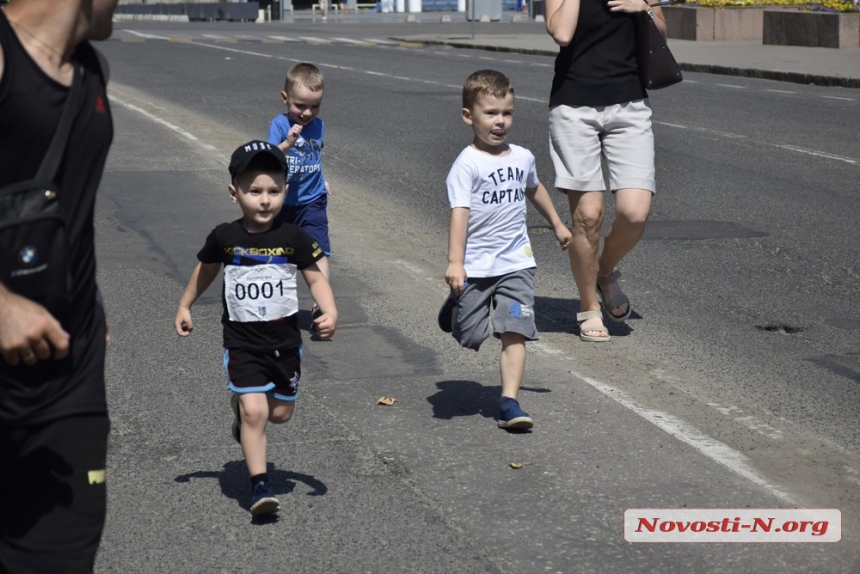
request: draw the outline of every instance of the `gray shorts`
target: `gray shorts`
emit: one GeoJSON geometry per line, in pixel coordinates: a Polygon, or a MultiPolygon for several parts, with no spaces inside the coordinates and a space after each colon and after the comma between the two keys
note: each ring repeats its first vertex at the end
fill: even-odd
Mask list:
{"type": "Polygon", "coordinates": [[[603,191],[607,188],[601,167],[601,157],[605,158],[610,178],[608,189],[614,192],[620,189],[642,189],[655,193],[654,139],[652,130],[650,102],[646,99],[600,107],[558,105],[551,109],[549,117],[550,149],[556,175],[555,186],[561,190],[590,191],[603,191]]]}
{"type": "Polygon", "coordinates": [[[489,337],[489,322],[492,308],[493,335],[498,339],[502,333],[510,332],[522,334],[527,341],[536,341],[539,337],[535,326],[534,309],[534,287],[535,267],[496,277],[484,278],[469,278],[463,292],[457,300],[452,334],[463,347],[478,350],[483,341],[489,337]]]}

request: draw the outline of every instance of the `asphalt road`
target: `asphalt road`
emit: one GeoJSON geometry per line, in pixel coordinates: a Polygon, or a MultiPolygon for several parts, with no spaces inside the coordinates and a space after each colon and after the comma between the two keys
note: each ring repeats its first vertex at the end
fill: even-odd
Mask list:
{"type": "MultiPolygon", "coordinates": [[[[476,68],[501,68],[517,86],[513,141],[534,150],[542,180],[553,189],[545,127],[552,58],[388,43],[392,25],[304,23],[297,25],[119,23],[112,40],[101,45],[113,68],[110,93],[117,131],[98,206],[99,269],[113,329],[108,371],[113,427],[110,457],[109,516],[97,572],[252,572],[276,568],[302,572],[773,572],[849,572],[859,570],[860,440],[857,429],[860,368],[857,278],[860,92],[691,73],[681,85],[653,95],[659,188],[646,238],[621,266],[636,313],[627,326],[613,326],[609,345],[585,345],[573,333],[578,300],[564,255],[536,213],[530,222],[538,266],[538,343],[531,345],[522,403],[537,421],[534,433],[511,435],[495,428],[498,345],[491,339],[478,354],[462,350],[435,327],[435,314],[443,299],[448,210],[443,185],[449,166],[471,135],[458,116],[462,80],[476,68]],[[250,524],[242,453],[229,437],[230,414],[220,366],[220,305],[215,287],[195,306],[196,333],[182,342],[171,331],[172,316],[203,239],[215,224],[238,216],[227,198],[226,162],[233,147],[251,138],[265,138],[271,118],[284,110],[279,98],[286,69],[296,61],[316,62],[326,74],[324,170],[332,185],[333,280],[342,322],[333,342],[307,341],[302,395],[295,420],[268,433],[272,472],[283,510],[277,523],[250,524]],[[843,540],[835,544],[628,544],[621,533],[625,508],[841,508],[843,540]],[[398,399],[391,408],[375,404],[382,395],[398,399]]],[[[433,25],[468,32],[470,26],[421,23],[423,34],[433,25]]],[[[564,196],[552,193],[559,211],[569,221],[564,196]]]]}

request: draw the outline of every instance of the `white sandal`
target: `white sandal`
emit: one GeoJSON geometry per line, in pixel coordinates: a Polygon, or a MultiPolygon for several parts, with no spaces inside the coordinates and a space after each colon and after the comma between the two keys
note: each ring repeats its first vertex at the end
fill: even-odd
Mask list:
{"type": "Polygon", "coordinates": [[[584,311],[577,314],[576,319],[579,324],[580,332],[579,336],[582,341],[587,342],[605,342],[611,339],[609,332],[603,323],[603,315],[600,310],[584,311]],[[583,328],[583,323],[592,318],[600,318],[600,326],[583,328]],[[598,332],[603,334],[602,336],[586,335],[585,332],[598,332]]]}

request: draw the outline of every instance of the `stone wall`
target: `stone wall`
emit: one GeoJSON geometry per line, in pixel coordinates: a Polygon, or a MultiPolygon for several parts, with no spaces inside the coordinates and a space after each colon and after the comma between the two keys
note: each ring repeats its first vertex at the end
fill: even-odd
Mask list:
{"type": "Polygon", "coordinates": [[[860,13],[837,13],[769,11],[765,13],[763,28],[763,44],[804,46],[834,48],[860,48],[860,13]]]}

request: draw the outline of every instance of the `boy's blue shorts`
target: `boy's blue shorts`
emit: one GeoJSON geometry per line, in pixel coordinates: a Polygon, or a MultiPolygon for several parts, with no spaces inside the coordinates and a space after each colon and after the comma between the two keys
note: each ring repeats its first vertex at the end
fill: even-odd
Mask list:
{"type": "Polygon", "coordinates": [[[323,194],[308,204],[296,206],[284,205],[279,215],[282,221],[295,224],[303,229],[319,244],[326,256],[330,256],[331,252],[328,229],[327,204],[327,194],[323,194]]]}

